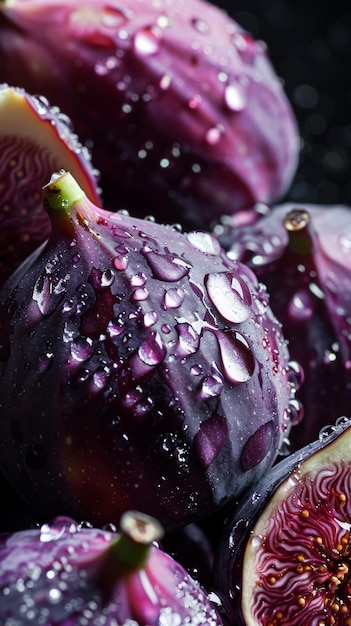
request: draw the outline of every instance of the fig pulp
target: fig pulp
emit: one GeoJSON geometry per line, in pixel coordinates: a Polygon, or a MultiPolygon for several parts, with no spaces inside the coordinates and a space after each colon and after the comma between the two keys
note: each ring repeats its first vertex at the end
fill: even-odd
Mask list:
{"type": "Polygon", "coordinates": [[[229,260],[212,234],[200,231],[182,233],[176,228],[114,212],[108,212],[92,204],[69,172],[55,175],[44,191],[53,229],[49,241],[10,278],[0,293],[0,462],[9,481],[36,507],[42,506],[50,515],[66,513],[101,524],[119,519],[121,512],[134,507],[157,518],[169,530],[214,512],[260,477],[274,462],[297,418],[295,393],[298,383],[295,364],[291,364],[281,326],[271,312],[266,291],[249,268],[229,260]]]}
{"type": "Polygon", "coordinates": [[[339,415],[350,415],[351,389],[350,370],[351,358],[350,329],[351,297],[351,285],[350,276],[351,208],[347,206],[311,205],[285,203],[270,210],[253,225],[232,225],[228,219],[214,229],[230,257],[248,264],[255,272],[259,280],[263,281],[270,295],[270,306],[277,317],[282,323],[285,336],[288,341],[291,358],[300,363],[304,371],[304,382],[297,395],[304,407],[305,416],[299,427],[291,432],[291,449],[297,449],[316,439],[321,428],[336,420],[339,415]]]}
{"type": "Polygon", "coordinates": [[[136,215],[145,216],[149,210],[162,222],[179,222],[192,228],[201,226],[224,213],[232,213],[240,209],[249,211],[254,202],[278,202],[287,190],[296,171],[299,145],[296,121],[292,109],[263,44],[255,40],[223,11],[204,0],[161,0],[157,2],[146,0],[88,0],[30,0],[3,0],[0,4],[0,80],[15,82],[31,92],[44,94],[70,117],[80,138],[91,146],[94,163],[101,173],[101,186],[104,191],[105,209],[125,208],[136,215]]]}
{"type": "Polygon", "coordinates": [[[61,517],[36,529],[27,530],[0,537],[0,621],[3,626],[51,625],[60,626],[173,626],[177,624],[220,626],[222,621],[203,590],[175,560],[152,542],[160,538],[160,530],[156,521],[136,512],[128,512],[122,518],[120,531],[93,528],[87,525],[77,524],[73,519],[61,517]]]}
{"type": "Polygon", "coordinates": [[[341,417],[334,427],[321,433],[319,439],[281,461],[241,501],[227,524],[228,531],[219,550],[217,563],[214,569],[217,578],[214,584],[231,598],[236,617],[234,623],[240,626],[321,625],[348,626],[351,622],[351,588],[350,565],[351,529],[350,518],[351,464],[351,420],[341,417]]]}
{"type": "Polygon", "coordinates": [[[44,97],[34,96],[22,89],[3,84],[0,87],[0,285],[15,270],[18,265],[48,237],[50,230],[50,221],[42,205],[43,194],[42,189],[49,179],[53,171],[63,168],[70,170],[91,200],[100,205],[98,175],[92,166],[90,152],[83,147],[74,133],[69,119],[55,106],[51,106],[44,97]]]}

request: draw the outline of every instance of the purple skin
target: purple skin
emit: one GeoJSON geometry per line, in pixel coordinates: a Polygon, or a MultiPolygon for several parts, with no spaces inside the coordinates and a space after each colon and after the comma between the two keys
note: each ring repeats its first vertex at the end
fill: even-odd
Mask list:
{"type": "Polygon", "coordinates": [[[221,626],[222,622],[217,611],[209,600],[204,589],[174,559],[151,542],[160,535],[154,521],[134,512],[125,516],[130,527],[124,528],[126,521],[122,520],[120,532],[78,524],[71,518],[59,517],[49,524],[44,524],[40,527],[0,537],[0,588],[1,592],[0,615],[0,624],[56,626],[128,626],[171,626],[178,623],[196,626],[201,623],[210,626],[221,626]]]}
{"type": "Polygon", "coordinates": [[[282,624],[297,626],[301,624],[336,624],[347,626],[351,608],[349,591],[350,535],[349,527],[350,511],[349,487],[350,483],[350,455],[351,421],[343,416],[337,420],[334,426],[326,427],[318,439],[280,461],[252,489],[248,490],[228,515],[223,527],[224,531],[215,557],[213,587],[230,601],[232,612],[232,623],[236,626],[282,624]],[[256,609],[262,611],[261,616],[251,621],[243,614],[244,599],[247,589],[244,582],[244,566],[250,572],[252,581],[262,579],[256,590],[256,609]],[[248,543],[255,542],[257,535],[257,524],[275,496],[281,485],[285,495],[272,510],[269,520],[270,533],[267,529],[258,538],[261,542],[254,553],[253,563],[248,562],[248,543]],[[307,461],[309,470],[305,472],[304,465],[307,461]],[[258,550],[264,550],[257,558],[258,550]],[[260,594],[263,599],[259,608],[260,594]],[[275,614],[281,612],[280,618],[275,614]]]}
{"type": "Polygon", "coordinates": [[[50,221],[42,206],[43,188],[54,170],[69,169],[79,182],[91,200],[100,205],[98,176],[92,165],[90,154],[82,145],[73,131],[69,120],[57,108],[52,106],[42,97],[35,97],[21,89],[0,83],[0,271],[0,286],[27,256],[46,240],[50,232],[50,221]]]}
{"type": "Polygon", "coordinates": [[[296,364],[291,364],[280,324],[269,309],[267,293],[247,266],[229,260],[211,233],[196,231],[185,234],[175,228],[102,210],[91,203],[69,173],[54,178],[45,188],[47,206],[53,227],[50,240],[10,278],[0,293],[0,460],[7,478],[36,509],[41,507],[50,515],[65,513],[100,524],[117,520],[123,511],[136,508],[156,517],[168,531],[217,511],[271,468],[295,420],[296,364]]]}
{"type": "Polygon", "coordinates": [[[263,44],[256,41],[223,11],[203,0],[165,0],[155,3],[144,0],[111,1],[107,4],[98,0],[49,2],[41,0],[1,0],[0,5],[0,81],[14,81],[32,93],[44,94],[71,118],[78,136],[92,147],[93,161],[101,173],[101,185],[104,192],[105,209],[124,208],[143,218],[150,211],[160,222],[180,222],[187,227],[200,227],[221,215],[245,209],[247,219],[255,217],[251,206],[256,202],[278,202],[288,189],[297,167],[299,145],[297,125],[292,109],[263,44]]]}
{"type": "Polygon", "coordinates": [[[337,418],[341,414],[350,415],[351,389],[351,350],[349,321],[351,313],[350,251],[351,208],[344,206],[300,205],[286,203],[272,209],[254,225],[237,226],[226,220],[214,229],[220,241],[230,257],[248,264],[267,288],[273,312],[282,323],[285,337],[289,342],[290,356],[303,366],[305,379],[297,394],[304,407],[305,415],[300,425],[291,432],[292,450],[296,449],[316,439],[321,428],[337,418]],[[295,208],[298,227],[289,231],[284,224],[286,218],[295,208]]]}

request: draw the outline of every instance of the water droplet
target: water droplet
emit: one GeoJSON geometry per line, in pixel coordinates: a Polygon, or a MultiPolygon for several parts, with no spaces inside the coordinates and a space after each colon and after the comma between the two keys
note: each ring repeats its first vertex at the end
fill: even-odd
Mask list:
{"type": "Polygon", "coordinates": [[[201,382],[200,389],[200,395],[201,399],[205,400],[214,397],[218,396],[220,394],[223,387],[223,382],[222,378],[218,375],[209,375],[205,376],[201,382]]]}
{"type": "Polygon", "coordinates": [[[228,435],[229,425],[227,419],[219,414],[215,413],[208,419],[201,424],[199,430],[194,439],[194,443],[197,454],[201,464],[204,468],[208,468],[218,455],[228,435]]]}
{"type": "Polygon", "coordinates": [[[154,311],[150,311],[146,313],[145,313],[143,318],[143,322],[145,327],[148,328],[154,325],[158,320],[158,316],[156,312],[154,311]]]}
{"type": "Polygon", "coordinates": [[[304,372],[302,366],[298,362],[294,361],[289,361],[287,368],[287,376],[290,383],[293,386],[294,390],[299,390],[304,380],[304,372]]]}
{"type": "Polygon", "coordinates": [[[136,51],[140,54],[146,56],[156,54],[159,50],[162,37],[162,33],[159,28],[155,27],[147,27],[140,30],[135,34],[134,39],[134,46],[136,51]]]}
{"type": "Polygon", "coordinates": [[[203,368],[201,364],[197,364],[193,366],[192,366],[190,370],[190,373],[194,376],[198,376],[202,375],[203,371],[203,368]]]}
{"type": "Polygon", "coordinates": [[[255,368],[255,362],[253,354],[246,340],[240,333],[232,331],[216,331],[215,333],[220,349],[224,373],[228,380],[237,383],[243,383],[248,381],[251,377],[255,368]]]}
{"type": "Polygon", "coordinates": [[[115,8],[111,6],[106,6],[101,10],[101,14],[100,16],[102,25],[108,28],[114,29],[120,26],[124,22],[125,22],[128,17],[127,13],[121,10],[122,9],[115,8]]]}
{"type": "Polygon", "coordinates": [[[105,388],[108,382],[110,375],[110,371],[108,367],[105,367],[101,366],[94,372],[92,381],[96,390],[100,390],[105,388]]]}
{"type": "Polygon", "coordinates": [[[70,351],[72,356],[76,361],[81,362],[85,361],[90,358],[93,352],[92,339],[90,338],[79,338],[70,344],[70,351]]]}
{"type": "Polygon", "coordinates": [[[229,272],[219,272],[205,275],[205,285],[210,299],[220,314],[227,320],[234,323],[240,323],[245,321],[251,316],[251,297],[249,289],[246,283],[239,276],[234,276],[229,272]]]}
{"type": "Polygon", "coordinates": [[[215,256],[219,254],[221,249],[220,244],[218,240],[215,236],[210,233],[203,231],[192,231],[187,234],[187,239],[194,247],[202,252],[215,256]]]}
{"type": "Polygon", "coordinates": [[[102,287],[106,287],[110,286],[113,282],[115,277],[114,272],[110,269],[106,269],[106,270],[102,272],[101,279],[101,285],[102,287]]]}
{"type": "Polygon", "coordinates": [[[237,83],[232,83],[227,85],[225,89],[225,94],[224,96],[227,107],[231,110],[235,112],[239,112],[245,109],[247,103],[246,100],[246,96],[243,90],[242,86],[237,83]]]}
{"type": "Polygon", "coordinates": [[[128,255],[126,254],[121,254],[123,255],[116,256],[114,260],[114,267],[118,270],[122,271],[127,269],[129,261],[128,260],[128,255]]]}
{"type": "Polygon", "coordinates": [[[165,91],[170,87],[172,80],[171,76],[167,74],[165,74],[161,79],[159,84],[161,89],[165,91]]]}
{"type": "Polygon", "coordinates": [[[182,357],[183,356],[188,356],[195,353],[199,347],[200,338],[196,331],[190,324],[186,323],[178,323],[175,328],[176,328],[178,334],[177,355],[182,357]]]}
{"type": "Polygon", "coordinates": [[[257,466],[267,455],[271,449],[274,439],[274,426],[272,421],[271,421],[259,427],[257,431],[253,435],[249,437],[243,449],[240,459],[243,470],[245,472],[257,466]]]}
{"type": "Polygon", "coordinates": [[[145,287],[142,287],[135,289],[132,295],[132,299],[137,302],[141,301],[145,301],[149,296],[149,291],[145,287]]]}
{"type": "Polygon", "coordinates": [[[220,140],[223,133],[221,129],[216,126],[208,129],[205,134],[205,138],[208,144],[213,145],[217,145],[220,140]]]}
{"type": "Polygon", "coordinates": [[[166,349],[158,332],[152,331],[147,337],[141,344],[138,350],[138,355],[142,362],[150,366],[154,366],[158,365],[162,362],[166,355],[166,349]]]}
{"type": "Polygon", "coordinates": [[[294,426],[298,424],[302,421],[304,413],[304,408],[300,401],[295,398],[291,398],[289,401],[287,411],[286,410],[287,416],[288,421],[289,420],[290,424],[294,426]]]}
{"type": "Polygon", "coordinates": [[[192,20],[191,18],[191,23],[194,28],[198,33],[205,34],[209,33],[210,29],[209,24],[202,19],[198,18],[193,18],[192,20]]]}
{"type": "Polygon", "coordinates": [[[108,74],[112,71],[117,67],[118,67],[120,63],[116,56],[110,56],[104,59],[99,59],[96,63],[94,69],[96,74],[100,76],[104,76],[108,74]]]}
{"type": "Polygon", "coordinates": [[[163,305],[165,309],[173,309],[177,308],[181,306],[184,300],[184,292],[180,289],[174,288],[166,291],[164,297],[163,301],[163,305]]]}
{"type": "Polygon", "coordinates": [[[142,250],[155,277],[162,280],[170,282],[178,281],[187,275],[190,270],[190,265],[178,257],[172,254],[163,254],[149,250],[147,247],[142,250]]]}

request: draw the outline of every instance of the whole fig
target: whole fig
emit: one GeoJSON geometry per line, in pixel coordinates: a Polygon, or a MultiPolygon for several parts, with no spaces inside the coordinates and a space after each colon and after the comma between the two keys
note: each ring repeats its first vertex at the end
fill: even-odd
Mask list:
{"type": "Polygon", "coordinates": [[[294,450],[315,439],[322,427],[334,421],[342,414],[350,416],[351,388],[351,344],[350,340],[351,286],[350,274],[351,264],[351,208],[344,205],[320,205],[284,203],[271,209],[254,224],[241,226],[225,219],[215,228],[218,238],[230,257],[245,263],[251,267],[259,279],[264,282],[270,295],[270,305],[274,313],[283,324],[284,334],[289,343],[291,358],[300,363],[304,371],[304,381],[297,394],[304,407],[305,417],[300,426],[292,431],[291,440],[294,450]]]}
{"type": "Polygon", "coordinates": [[[351,456],[351,420],[344,417],[338,419],[334,426],[322,432],[317,440],[279,462],[253,489],[248,491],[228,519],[225,533],[217,555],[214,586],[231,599],[235,623],[239,626],[323,625],[347,626],[350,622],[351,607],[350,556],[351,533],[350,518],[351,456]]]}
{"type": "Polygon", "coordinates": [[[274,462],[295,419],[296,367],[291,363],[281,326],[271,312],[266,291],[249,268],[228,259],[214,236],[202,231],[183,233],[176,228],[104,210],[91,203],[70,173],[56,174],[45,188],[47,209],[53,226],[50,238],[6,283],[0,294],[0,460],[5,474],[26,499],[51,514],[69,514],[101,524],[119,519],[121,512],[134,507],[156,517],[168,530],[213,513],[259,478],[274,462]]]}
{"type": "Polygon", "coordinates": [[[90,152],[84,148],[73,131],[70,120],[55,106],[51,106],[45,98],[32,95],[25,90],[0,83],[0,285],[30,253],[46,240],[50,232],[50,221],[43,207],[42,201],[43,195],[42,188],[50,178],[52,171],[68,168],[93,202],[100,205],[100,192],[98,186],[98,172],[93,168],[90,152]]]}
{"type": "Polygon", "coordinates": [[[28,626],[33,624],[45,626],[170,626],[177,624],[220,626],[222,621],[203,588],[187,574],[183,567],[154,543],[163,532],[155,520],[137,512],[128,512],[122,517],[120,531],[93,528],[87,525],[77,524],[73,519],[62,516],[37,528],[0,537],[0,621],[3,626],[28,626]]]}
{"type": "Polygon", "coordinates": [[[198,227],[222,214],[244,209],[249,213],[255,201],[272,203],[280,200],[288,189],[296,170],[299,146],[297,125],[292,109],[263,44],[255,40],[222,10],[205,0],[161,0],[157,2],[146,0],[112,0],[107,3],[100,0],[11,0],[0,2],[0,80],[19,84],[31,92],[44,94],[71,118],[79,137],[91,147],[94,163],[101,173],[101,186],[104,191],[105,209],[124,208],[142,217],[149,209],[162,222],[177,222],[198,227]],[[145,188],[149,199],[145,205],[145,188]]]}

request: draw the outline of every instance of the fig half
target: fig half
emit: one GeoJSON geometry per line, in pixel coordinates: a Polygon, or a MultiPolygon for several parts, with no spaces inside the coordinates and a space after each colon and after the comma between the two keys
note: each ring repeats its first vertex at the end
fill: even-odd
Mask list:
{"type": "Polygon", "coordinates": [[[228,523],[227,534],[219,550],[215,585],[231,598],[236,614],[236,624],[248,626],[313,625],[331,625],[348,626],[351,622],[351,588],[350,565],[351,541],[350,506],[351,474],[351,421],[344,417],[338,419],[334,427],[321,432],[319,439],[277,464],[269,474],[244,496],[228,523]]]}
{"type": "Polygon", "coordinates": [[[15,270],[17,266],[50,235],[50,221],[42,205],[43,194],[42,188],[50,178],[52,171],[68,168],[93,202],[100,205],[100,191],[98,185],[98,173],[93,166],[90,152],[80,142],[72,127],[70,120],[58,107],[50,105],[44,97],[32,95],[23,89],[5,84],[0,84],[0,285],[15,270]]]}

